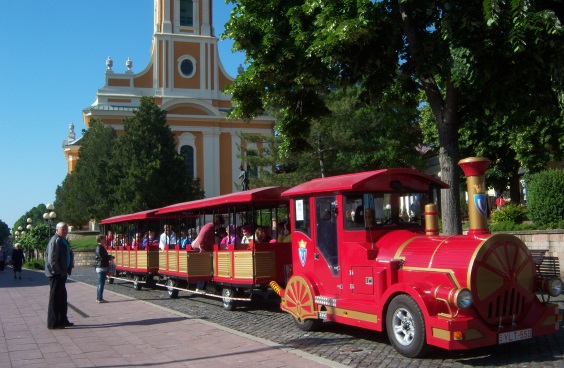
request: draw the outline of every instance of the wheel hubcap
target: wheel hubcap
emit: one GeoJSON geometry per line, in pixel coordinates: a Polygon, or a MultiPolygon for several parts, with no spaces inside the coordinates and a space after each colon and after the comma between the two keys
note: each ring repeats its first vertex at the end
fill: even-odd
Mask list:
{"type": "Polygon", "coordinates": [[[406,346],[412,344],[415,334],[415,328],[413,318],[411,314],[406,308],[401,308],[396,310],[392,321],[395,339],[402,345],[406,346]]]}

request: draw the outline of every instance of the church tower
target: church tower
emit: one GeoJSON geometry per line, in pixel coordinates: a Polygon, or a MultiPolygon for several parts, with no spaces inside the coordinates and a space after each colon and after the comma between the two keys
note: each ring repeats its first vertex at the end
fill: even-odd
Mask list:
{"type": "Polygon", "coordinates": [[[225,72],[218,53],[218,41],[212,25],[212,0],[154,0],[154,31],[151,50],[151,58],[147,66],[138,73],[133,73],[133,60],[125,61],[127,69],[123,74],[114,73],[111,56],[106,60],[105,85],[97,91],[95,102],[83,111],[84,121],[87,127],[91,119],[98,118],[118,131],[123,131],[123,118],[133,116],[133,112],[139,105],[141,96],[153,96],[160,108],[167,111],[167,122],[175,136],[178,151],[186,160],[189,175],[200,178],[207,197],[230,193],[236,190],[235,185],[243,162],[238,157],[238,146],[247,146],[238,136],[241,132],[273,136],[274,119],[267,116],[260,117],[249,123],[227,119],[226,114],[231,107],[231,97],[222,92],[234,79],[225,72]]]}

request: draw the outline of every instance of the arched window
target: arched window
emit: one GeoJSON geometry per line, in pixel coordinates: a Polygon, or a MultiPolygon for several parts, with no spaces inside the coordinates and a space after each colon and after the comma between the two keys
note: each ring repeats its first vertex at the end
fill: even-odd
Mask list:
{"type": "Polygon", "coordinates": [[[193,26],[193,1],[191,0],[180,0],[180,26],[193,26]]]}
{"type": "Polygon", "coordinates": [[[186,166],[187,170],[186,172],[188,177],[194,178],[194,149],[193,147],[188,145],[184,145],[183,147],[182,145],[180,152],[184,159],[186,166]]]}

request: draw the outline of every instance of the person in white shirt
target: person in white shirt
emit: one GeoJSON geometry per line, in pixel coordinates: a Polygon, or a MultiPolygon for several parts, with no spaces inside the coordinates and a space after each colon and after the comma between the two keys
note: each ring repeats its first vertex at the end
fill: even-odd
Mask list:
{"type": "Polygon", "coordinates": [[[168,225],[164,225],[164,232],[161,234],[159,243],[159,247],[162,251],[165,247],[165,245],[176,245],[176,235],[174,231],[172,230],[171,225],[166,224],[168,225]]]}

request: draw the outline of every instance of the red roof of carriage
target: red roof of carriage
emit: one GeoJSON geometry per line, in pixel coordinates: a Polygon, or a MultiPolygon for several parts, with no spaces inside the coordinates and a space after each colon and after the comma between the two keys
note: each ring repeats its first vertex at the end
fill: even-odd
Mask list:
{"type": "Polygon", "coordinates": [[[292,196],[342,192],[343,191],[373,191],[396,192],[400,191],[409,192],[423,192],[428,190],[431,184],[443,188],[448,188],[447,184],[429,175],[417,171],[413,169],[403,168],[395,168],[393,169],[386,169],[357,173],[321,178],[315,179],[292,188],[282,193],[283,196],[292,196]]]}
{"type": "Polygon", "coordinates": [[[153,210],[148,210],[135,213],[116,216],[102,220],[99,224],[106,224],[123,222],[139,220],[143,220],[155,217],[156,209],[151,209],[153,210]]]}
{"type": "Polygon", "coordinates": [[[252,203],[255,208],[263,208],[272,207],[288,203],[288,199],[282,198],[281,193],[289,188],[286,187],[263,187],[240,192],[233,193],[215,197],[181,203],[164,207],[158,210],[156,215],[185,211],[211,209],[235,209],[245,207],[249,207],[252,203]]]}

